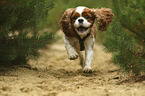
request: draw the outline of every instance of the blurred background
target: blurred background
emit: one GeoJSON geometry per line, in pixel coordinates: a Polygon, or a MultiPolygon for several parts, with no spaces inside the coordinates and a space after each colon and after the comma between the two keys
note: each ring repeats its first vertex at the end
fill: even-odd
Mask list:
{"type": "MultiPolygon", "coordinates": [[[[58,37],[63,37],[62,35],[58,36],[54,33],[63,33],[61,32],[60,31],[60,27],[58,23],[61,18],[62,15],[67,8],[75,8],[78,6],[85,6],[90,8],[111,7],[111,0],[30,0],[26,1],[22,0],[0,0],[0,34],[1,32],[0,39],[0,52],[1,50],[0,59],[1,65],[26,64],[29,59],[31,59],[38,58],[40,55],[38,51],[40,49],[47,45],[52,43],[58,40],[58,37]]],[[[98,37],[96,41],[100,42],[104,41],[102,40],[105,36],[102,32],[98,32],[98,37]]]]}
{"type": "Polygon", "coordinates": [[[50,11],[49,15],[47,19],[47,22],[43,22],[44,25],[42,25],[43,27],[41,28],[45,27],[50,28],[55,31],[56,31],[60,28],[58,24],[59,20],[60,20],[61,16],[66,9],[69,8],[74,8],[78,6],[85,6],[91,8],[95,8],[106,7],[111,8],[111,0],[54,0],[55,4],[54,8],[51,10],[50,11]]]}
{"type": "Polygon", "coordinates": [[[112,11],[114,14],[113,22],[110,25],[105,32],[97,32],[96,42],[104,46],[106,51],[113,53],[113,63],[118,64],[123,68],[129,72],[134,72],[137,76],[140,72],[145,70],[144,64],[145,64],[145,25],[145,8],[144,3],[145,5],[145,0],[27,0],[29,1],[21,0],[0,0],[0,34],[1,32],[0,39],[0,61],[2,65],[22,64],[26,64],[29,59],[34,59],[40,57],[39,50],[43,48],[49,44],[54,44],[55,41],[59,41],[57,37],[64,37],[61,35],[54,34],[59,32],[61,33],[59,24],[58,23],[62,15],[67,8],[75,8],[78,6],[85,6],[89,8],[99,8],[103,7],[113,9],[112,11]]]}
{"type": "MultiPolygon", "coordinates": [[[[68,8],[74,8],[78,6],[85,6],[91,8],[99,8],[104,7],[111,8],[111,0],[54,0],[55,4],[54,8],[53,8],[49,11],[49,15],[46,19],[46,20],[40,22],[39,26],[41,26],[39,27],[43,29],[45,28],[49,29],[52,32],[57,32],[60,28],[60,27],[58,23],[64,11],[68,8]]],[[[97,37],[100,37],[95,40],[99,43],[102,43],[102,38],[103,40],[105,36],[104,36],[103,32],[100,33],[99,31],[97,37]],[[101,37],[101,41],[100,39],[101,37]]]]}

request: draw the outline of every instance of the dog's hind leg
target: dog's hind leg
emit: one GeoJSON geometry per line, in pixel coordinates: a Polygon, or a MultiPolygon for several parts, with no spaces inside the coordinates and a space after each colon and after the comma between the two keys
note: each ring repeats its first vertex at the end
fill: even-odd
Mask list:
{"type": "Polygon", "coordinates": [[[71,38],[65,36],[64,41],[66,50],[67,50],[68,57],[70,60],[74,60],[78,58],[78,53],[77,53],[75,48],[73,47],[75,46],[71,46],[75,44],[75,41],[71,38]]]}

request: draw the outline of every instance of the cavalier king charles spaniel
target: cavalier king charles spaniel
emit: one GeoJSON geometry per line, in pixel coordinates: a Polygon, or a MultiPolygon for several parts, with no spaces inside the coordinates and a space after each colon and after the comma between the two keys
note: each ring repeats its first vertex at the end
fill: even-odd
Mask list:
{"type": "Polygon", "coordinates": [[[96,32],[97,34],[97,29],[101,31],[105,31],[108,26],[113,20],[113,14],[109,8],[93,9],[88,8],[83,6],[80,6],[76,8],[70,8],[66,9],[66,10],[62,16],[62,17],[59,23],[62,29],[64,34],[65,34],[64,40],[65,44],[65,47],[67,51],[68,57],[70,60],[74,60],[78,58],[79,56],[80,60],[80,64],[84,73],[91,73],[92,71],[91,65],[93,58],[93,47],[95,42],[96,32]],[[83,55],[82,51],[84,51],[85,49],[85,58],[84,60],[83,55]],[[97,18],[97,28],[95,22],[97,18]]]}

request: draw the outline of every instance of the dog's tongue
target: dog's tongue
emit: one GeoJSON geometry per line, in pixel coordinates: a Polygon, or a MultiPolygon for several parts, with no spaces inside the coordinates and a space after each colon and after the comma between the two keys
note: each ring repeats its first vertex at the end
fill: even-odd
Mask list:
{"type": "Polygon", "coordinates": [[[79,26],[78,31],[85,31],[87,29],[84,27],[80,27],[79,26]]]}

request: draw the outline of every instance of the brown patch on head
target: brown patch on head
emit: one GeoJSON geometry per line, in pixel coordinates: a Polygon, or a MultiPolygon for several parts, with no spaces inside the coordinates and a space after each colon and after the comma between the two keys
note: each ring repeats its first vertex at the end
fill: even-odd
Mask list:
{"type": "Polygon", "coordinates": [[[94,15],[94,11],[90,10],[92,9],[86,8],[85,8],[82,14],[83,17],[87,20],[89,20],[87,21],[93,24],[95,20],[96,16],[94,15]]]}
{"type": "Polygon", "coordinates": [[[83,17],[89,22],[93,24],[95,21],[96,17],[94,13],[95,13],[92,9],[86,8],[83,10],[82,14],[81,14],[77,12],[75,12],[76,8],[75,8],[73,12],[71,17],[71,21],[72,25],[74,24],[75,20],[81,16],[83,17]]]}
{"type": "Polygon", "coordinates": [[[76,19],[78,19],[75,17],[80,17],[80,14],[76,12],[74,12],[71,17],[71,18],[75,20],[76,19]]]}
{"type": "Polygon", "coordinates": [[[73,25],[75,21],[79,16],[80,18],[80,14],[79,13],[74,11],[72,14],[71,18],[71,22],[73,25]]]}

